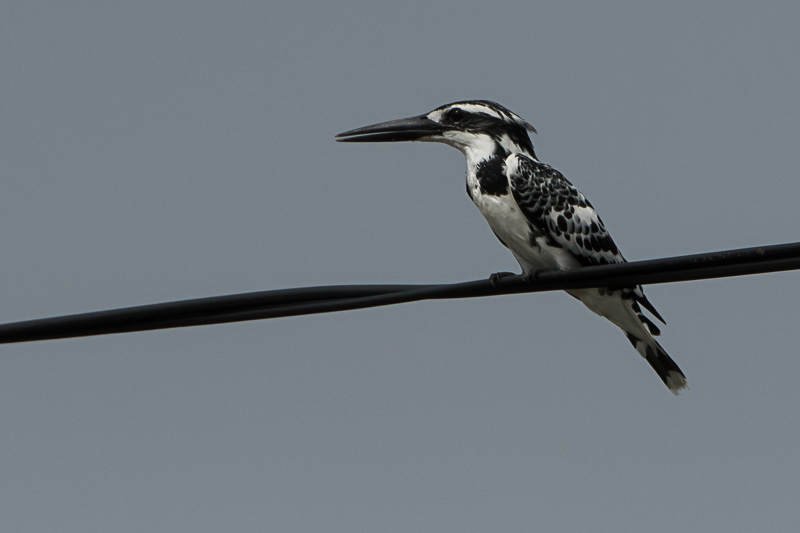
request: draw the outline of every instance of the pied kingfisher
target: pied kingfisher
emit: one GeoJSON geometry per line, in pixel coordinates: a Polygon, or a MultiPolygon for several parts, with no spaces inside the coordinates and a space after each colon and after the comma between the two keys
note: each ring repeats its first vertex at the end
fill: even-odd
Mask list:
{"type": "MultiPolygon", "coordinates": [[[[384,142],[407,141],[440,142],[455,147],[465,155],[467,164],[466,192],[479,209],[502,244],[510,250],[527,275],[546,269],[571,269],[594,265],[621,263],[625,261],[592,205],[560,172],[538,160],[528,132],[537,132],[530,124],[503,106],[491,101],[475,100],[457,102],[441,106],[426,114],[362,127],[336,135],[340,142],[384,142]]],[[[664,324],[662,318],[645,296],[640,285],[620,290],[582,289],[566,291],[594,312],[606,318],[621,329],[637,351],[652,367],[670,390],[676,394],[688,385],[683,372],[653,337],[660,334],[659,328],[642,313],[642,306],[664,324]]]]}

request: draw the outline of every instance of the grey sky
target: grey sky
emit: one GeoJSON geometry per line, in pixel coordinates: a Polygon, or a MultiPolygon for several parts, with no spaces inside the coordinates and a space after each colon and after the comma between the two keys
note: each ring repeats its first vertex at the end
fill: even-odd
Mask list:
{"type": "MultiPolygon", "coordinates": [[[[518,268],[464,193],[464,161],[458,151],[437,144],[340,145],[332,135],[362,125],[424,112],[455,99],[496,99],[537,126],[536,154],[561,171],[591,199],[627,258],[638,259],[798,240],[800,105],[800,4],[788,2],[639,3],[556,2],[464,3],[393,2],[198,3],[6,2],[0,8],[0,245],[1,322],[216,294],[319,284],[459,281],[518,268]]],[[[777,275],[648,287],[647,294],[668,322],[661,342],[689,377],[690,390],[675,399],[617,329],[562,293],[416,304],[314,317],[9,346],[0,355],[0,531],[210,531],[343,532],[588,531],[793,531],[799,526],[800,443],[797,272],[777,275]]]]}

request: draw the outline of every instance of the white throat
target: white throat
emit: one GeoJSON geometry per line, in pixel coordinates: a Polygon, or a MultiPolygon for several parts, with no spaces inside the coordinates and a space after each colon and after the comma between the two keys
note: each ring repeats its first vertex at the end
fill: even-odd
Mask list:
{"type": "Polygon", "coordinates": [[[481,162],[489,159],[494,156],[496,149],[496,142],[487,134],[478,134],[459,131],[449,131],[444,133],[442,140],[440,141],[456,148],[466,156],[468,167],[473,167],[481,162]]]}

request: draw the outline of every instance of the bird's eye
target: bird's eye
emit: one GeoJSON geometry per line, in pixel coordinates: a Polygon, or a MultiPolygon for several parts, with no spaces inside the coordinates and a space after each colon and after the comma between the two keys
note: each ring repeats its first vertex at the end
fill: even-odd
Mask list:
{"type": "Polygon", "coordinates": [[[458,108],[454,108],[447,113],[447,118],[453,122],[457,122],[461,121],[464,117],[464,113],[462,109],[458,108]]]}

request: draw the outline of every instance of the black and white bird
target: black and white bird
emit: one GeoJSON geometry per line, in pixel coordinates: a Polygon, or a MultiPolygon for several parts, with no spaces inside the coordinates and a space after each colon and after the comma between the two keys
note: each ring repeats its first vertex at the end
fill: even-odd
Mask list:
{"type": "MultiPolygon", "coordinates": [[[[473,100],[443,105],[426,114],[362,127],[336,135],[340,142],[387,142],[408,141],[439,142],[455,147],[465,155],[467,164],[467,193],[479,209],[502,244],[510,250],[526,274],[548,269],[572,269],[595,265],[626,262],[592,205],[560,172],[538,160],[528,132],[537,132],[530,124],[503,106],[491,101],[473,100]]],[[[664,324],[662,318],[645,296],[640,285],[621,290],[581,289],[567,291],[594,312],[606,318],[621,329],[639,354],[644,357],[671,391],[676,394],[688,385],[683,373],[654,337],[660,334],[659,328],[641,312],[643,307],[664,324]]]]}

